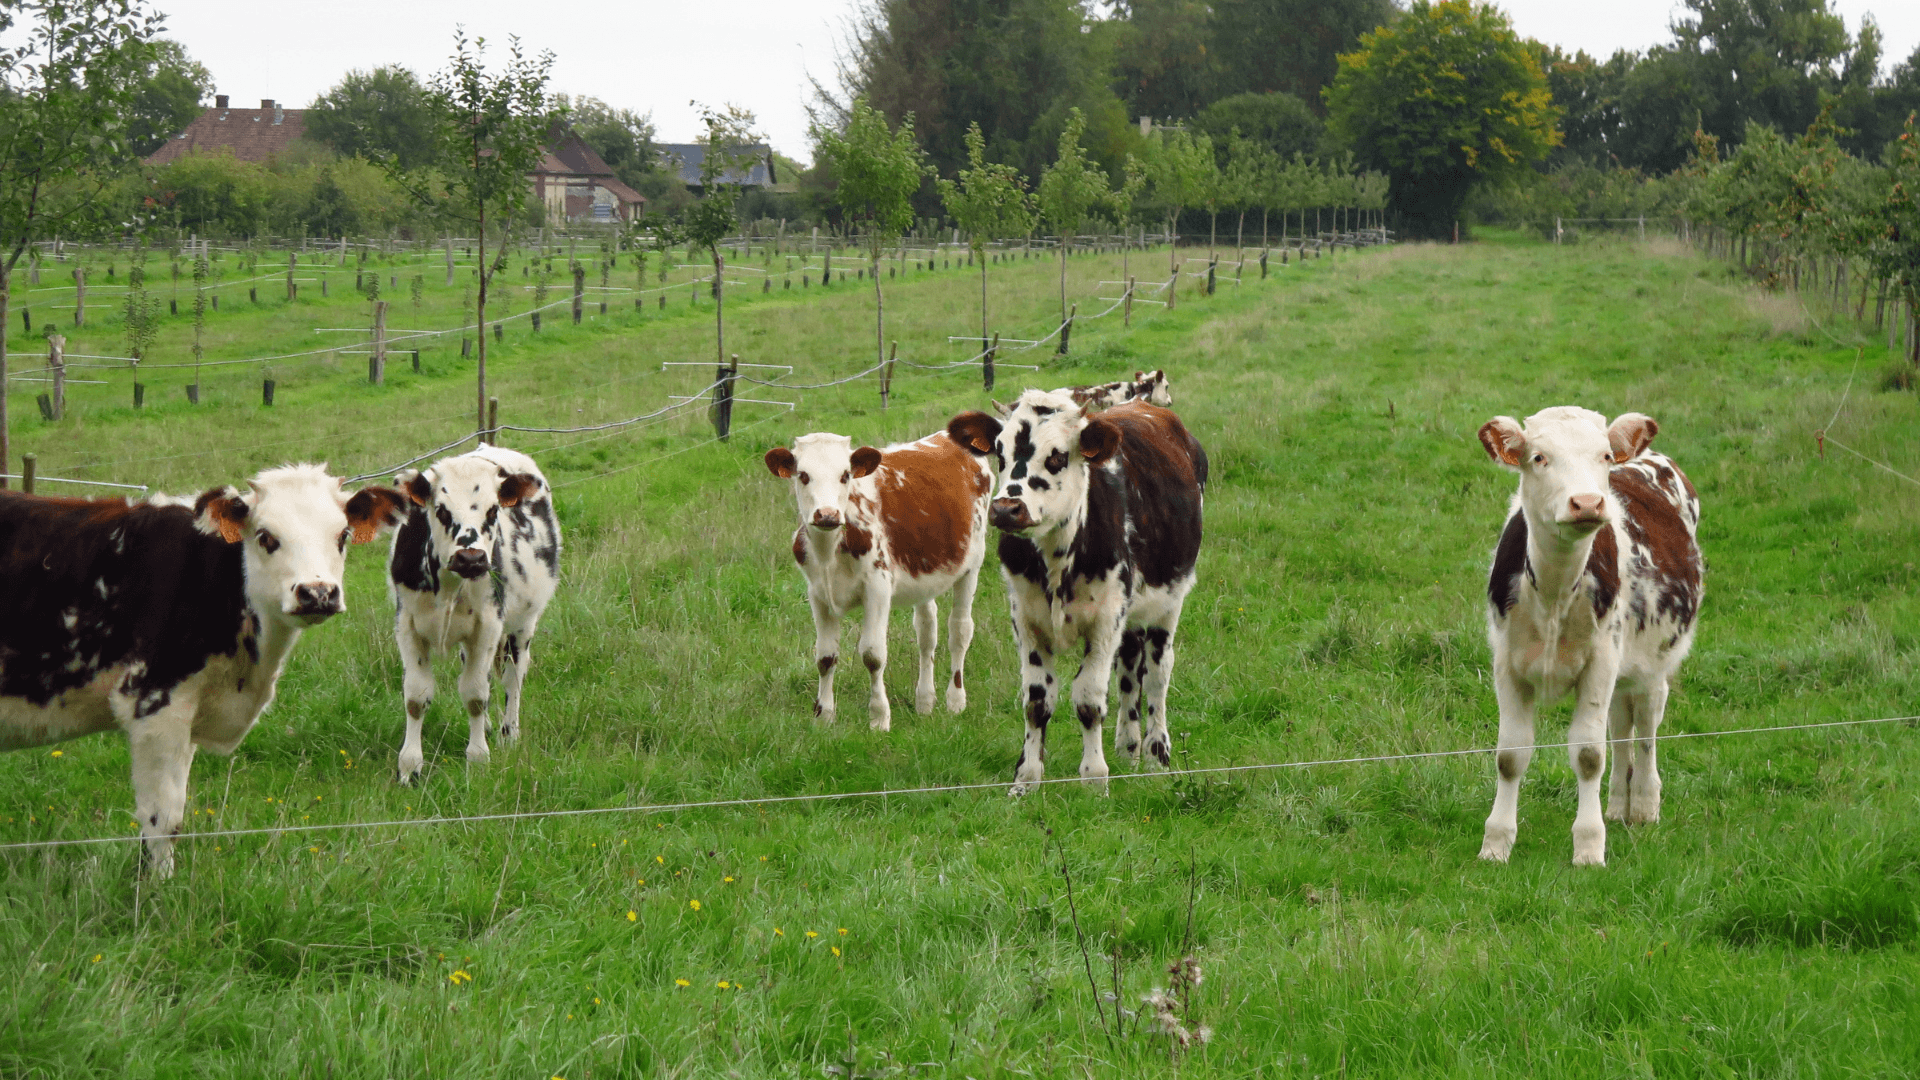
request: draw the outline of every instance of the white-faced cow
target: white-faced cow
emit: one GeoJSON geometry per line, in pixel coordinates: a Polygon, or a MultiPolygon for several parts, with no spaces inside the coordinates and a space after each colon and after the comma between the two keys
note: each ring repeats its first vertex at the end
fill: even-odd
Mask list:
{"type": "Polygon", "coordinates": [[[499,730],[501,741],[509,743],[518,735],[522,692],[538,620],[557,589],[561,540],[548,484],[534,462],[524,454],[483,444],[475,450],[395,478],[414,506],[395,538],[389,564],[390,592],[397,609],[396,634],[404,669],[406,735],[398,760],[399,781],[409,784],[423,769],[422,720],[436,688],[431,664],[436,653],[458,650],[463,664],[457,687],[469,718],[468,762],[488,762],[489,666],[497,667],[505,698],[499,730]]]}
{"type": "Polygon", "coordinates": [[[344,610],[342,575],[347,542],[366,542],[401,519],[405,499],[390,489],[371,486],[349,496],[323,466],[298,465],[261,472],[244,494],[229,486],[210,490],[191,503],[159,496],[142,502],[48,498],[0,491],[0,746],[11,749],[54,743],[118,727],[129,736],[136,812],[149,867],[162,877],[173,871],[173,839],[182,825],[191,763],[197,748],[231,754],[273,699],[277,682],[302,631],[344,610]]]}
{"type": "Polygon", "coordinates": [[[1170,409],[1174,403],[1170,384],[1163,369],[1144,372],[1137,371],[1131,381],[1119,381],[1096,385],[1067,387],[1054,391],[1069,395],[1090,414],[1131,401],[1140,401],[1170,409]]]}
{"type": "Polygon", "coordinates": [[[1653,419],[1631,412],[1612,421],[1583,408],[1555,407],[1530,416],[1524,424],[1498,416],[1478,433],[1489,455],[1521,477],[1488,577],[1489,631],[1500,720],[1496,799],[1485,829],[1481,858],[1506,862],[1516,838],[1518,790],[1531,757],[1537,709],[1571,693],[1575,697],[1567,741],[1577,781],[1578,809],[1572,829],[1575,865],[1605,865],[1605,835],[1599,782],[1607,754],[1606,730],[1617,745],[1605,818],[1633,822],[1658,820],[1661,788],[1654,747],[1672,676],[1690,650],[1702,591],[1702,559],[1695,540],[1700,504],[1691,483],[1669,458],[1647,449],[1658,429],[1653,419]]]}
{"type": "Polygon", "coordinates": [[[849,437],[825,433],[807,434],[764,455],[768,469],[777,477],[790,479],[800,519],[791,550],[806,581],[816,634],[815,654],[819,677],[814,712],[828,723],[835,718],[834,678],[842,620],[855,606],[863,609],[859,654],[871,677],[869,717],[873,729],[889,730],[892,715],[884,683],[889,612],[893,607],[913,608],[919,660],[914,707],[923,714],[933,710],[936,684],[934,666],[938,632],[936,598],[951,591],[953,597],[949,620],[951,675],[945,698],[949,711],[959,714],[967,705],[963,670],[974,629],[971,611],[985,549],[987,505],[993,479],[984,464],[940,432],[909,444],[853,449],[849,437]]]}
{"type": "Polygon", "coordinates": [[[1022,656],[1026,731],[1012,794],[1023,794],[1044,776],[1044,738],[1060,692],[1055,658],[1082,645],[1086,652],[1070,697],[1083,731],[1080,777],[1103,787],[1108,771],[1101,745],[1110,676],[1118,661],[1122,718],[1115,731],[1116,751],[1137,757],[1142,744],[1141,705],[1144,697],[1146,754],[1163,767],[1171,761],[1165,702],[1174,658],[1173,641],[1185,597],[1195,584],[1208,465],[1204,450],[1172,412],[1137,400],[1090,417],[1067,394],[1028,390],[999,419],[981,412],[962,413],[949,423],[948,435],[977,454],[993,456],[1000,476],[1000,495],[991,503],[991,521],[1002,532],[998,552],[1009,590],[1017,646],[1022,656]]]}

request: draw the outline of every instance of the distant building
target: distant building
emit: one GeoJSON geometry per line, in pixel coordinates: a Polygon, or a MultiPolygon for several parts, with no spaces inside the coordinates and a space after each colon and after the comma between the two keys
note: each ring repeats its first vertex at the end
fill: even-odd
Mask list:
{"type": "Polygon", "coordinates": [[[286,109],[271,99],[263,99],[259,109],[230,109],[228,95],[216,95],[214,107],[207,110],[145,159],[147,164],[162,165],[195,153],[229,153],[238,160],[263,164],[284,153],[293,141],[304,136],[304,110],[286,109]]]}
{"type": "Polygon", "coordinates": [[[601,157],[576,134],[569,132],[562,135],[556,132],[555,145],[546,151],[541,162],[529,176],[534,195],[546,208],[549,220],[579,221],[602,220],[633,220],[645,211],[647,199],[619,180],[601,157]]]}
{"type": "MultiPolygon", "coordinates": [[[[723,173],[721,182],[745,187],[768,188],[778,183],[771,148],[764,143],[732,148],[732,153],[749,160],[746,169],[732,168],[723,173]]],[[[696,192],[702,189],[701,169],[707,148],[705,143],[689,144],[655,144],[663,167],[675,172],[683,183],[696,192]]]]}

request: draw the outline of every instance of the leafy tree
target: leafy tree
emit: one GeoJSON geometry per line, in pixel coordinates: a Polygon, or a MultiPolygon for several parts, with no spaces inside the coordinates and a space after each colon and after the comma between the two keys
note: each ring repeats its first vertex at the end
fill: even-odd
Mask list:
{"type": "Polygon", "coordinates": [[[1065,129],[1060,136],[1058,156],[1043,172],[1038,185],[1036,201],[1040,216],[1054,228],[1059,237],[1061,257],[1060,276],[1061,318],[1067,318],[1065,286],[1068,255],[1072,242],[1091,211],[1109,200],[1111,193],[1107,175],[1090,161],[1079,142],[1085,128],[1084,118],[1077,108],[1070,112],[1065,129]]]}
{"type": "MultiPolygon", "coordinates": [[[[456,30],[449,66],[434,76],[428,86],[432,113],[431,172],[408,177],[415,195],[436,206],[444,216],[474,227],[476,237],[477,305],[476,427],[486,428],[486,305],[493,276],[504,268],[510,245],[511,222],[527,203],[531,192],[526,177],[543,157],[542,145],[553,125],[564,121],[564,112],[549,106],[546,87],[554,58],[550,51],[528,59],[515,36],[509,38],[509,62],[492,72],[484,65],[485,38],[468,39],[463,30],[456,30]],[[498,229],[498,248],[488,257],[489,221],[498,229]]],[[[385,161],[401,171],[397,155],[385,161]]]]}
{"type": "Polygon", "coordinates": [[[1267,176],[1278,163],[1278,156],[1263,143],[1244,137],[1236,127],[1230,130],[1226,141],[1227,161],[1221,172],[1221,203],[1239,213],[1236,231],[1236,247],[1244,247],[1245,212],[1254,206],[1262,204],[1267,176]]]}
{"type": "Polygon", "coordinates": [[[1175,228],[1181,211],[1200,204],[1216,167],[1211,139],[1181,130],[1158,129],[1150,136],[1146,144],[1143,165],[1148,189],[1161,208],[1169,241],[1170,271],[1177,275],[1179,268],[1175,228]]]}
{"type": "Polygon", "coordinates": [[[572,130],[602,158],[622,182],[637,189],[659,168],[655,139],[656,130],[650,113],[637,113],[628,109],[616,109],[599,99],[583,95],[570,98],[559,94],[559,102],[568,108],[572,121],[572,130]]]}
{"type": "Polygon", "coordinates": [[[1255,144],[1283,157],[1298,153],[1312,154],[1318,150],[1324,134],[1324,123],[1305,102],[1291,94],[1276,91],[1265,93],[1244,93],[1217,100],[1198,113],[1193,125],[1214,139],[1216,145],[1223,145],[1231,132],[1236,131],[1255,144]]]}
{"type": "MultiPolygon", "coordinates": [[[[1890,182],[1884,203],[1880,209],[1880,231],[1870,250],[1872,262],[1882,277],[1891,280],[1911,311],[1920,310],[1920,131],[1916,131],[1916,117],[1910,113],[1894,146],[1889,164],[1890,182]]],[[[1908,334],[1909,361],[1920,367],[1920,335],[1908,334]]]]}
{"type": "Polygon", "coordinates": [[[401,169],[417,169],[432,163],[436,149],[435,131],[443,118],[438,116],[432,88],[422,84],[413,71],[398,65],[376,67],[372,71],[351,70],[340,82],[312,102],[304,118],[308,136],[345,156],[358,155],[372,160],[391,157],[401,169]]]}
{"type": "Polygon", "coordinates": [[[1364,36],[1357,51],[1340,57],[1340,73],[1326,93],[1330,128],[1358,150],[1362,159],[1390,174],[1393,205],[1408,232],[1438,238],[1450,228],[1474,184],[1501,178],[1544,158],[1562,138],[1536,51],[1519,39],[1499,10],[1464,0],[1415,0],[1403,19],[1364,36]]]}
{"type": "Polygon", "coordinates": [[[212,74],[200,63],[191,58],[182,44],[171,40],[153,41],[149,58],[132,77],[135,83],[127,114],[127,137],[134,153],[143,156],[153,153],[171,137],[186,128],[202,111],[201,103],[214,88],[212,74]]]}
{"type": "Polygon", "coordinates": [[[981,271],[981,330],[983,351],[988,347],[987,264],[986,244],[995,239],[1026,235],[1034,228],[1034,218],[1025,178],[1010,164],[988,162],[985,137],[977,122],[970,125],[965,137],[968,167],[959,170],[957,181],[941,179],[938,184],[947,212],[967,235],[968,242],[981,271]]]}
{"type": "Polygon", "coordinates": [[[886,116],[861,100],[854,102],[844,131],[816,128],[814,133],[821,152],[832,164],[839,180],[835,200],[851,221],[861,224],[869,256],[876,301],[876,363],[884,360],[884,303],[878,266],[884,250],[914,223],[913,199],[927,170],[923,153],[915,143],[912,116],[903,117],[897,130],[890,132],[886,116]]]}
{"type": "MultiPolygon", "coordinates": [[[[0,27],[14,32],[0,50],[0,389],[6,385],[11,272],[36,241],[58,230],[70,234],[98,224],[99,215],[113,205],[117,175],[134,157],[127,121],[141,74],[153,61],[153,41],[162,19],[137,0],[8,0],[0,9],[0,27]]],[[[10,449],[6,394],[0,391],[0,475],[9,471],[10,449]]]]}
{"type": "Polygon", "coordinates": [[[724,339],[724,255],[722,242],[739,228],[736,210],[740,184],[727,178],[744,176],[750,157],[749,147],[758,141],[753,113],[733,106],[718,110],[702,108],[702,120],[707,132],[700,170],[702,197],[688,207],[676,228],[658,235],[705,249],[713,265],[712,290],[716,311],[716,342],[718,363],[724,365],[727,361],[724,339]]]}

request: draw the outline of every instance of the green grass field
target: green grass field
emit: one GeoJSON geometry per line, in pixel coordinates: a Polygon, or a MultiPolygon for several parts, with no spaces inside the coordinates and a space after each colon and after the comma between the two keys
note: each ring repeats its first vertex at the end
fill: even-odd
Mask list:
{"type": "MultiPolygon", "coordinates": [[[[348,612],[305,638],[264,720],[230,761],[203,755],[192,776],[190,828],[289,827],[277,837],[186,842],[173,881],[140,880],[131,845],[4,853],[0,953],[12,975],[0,1024],[0,1073],[43,1077],[1134,1076],[1920,1076],[1920,729],[1911,723],[1675,741],[1663,748],[1665,820],[1611,831],[1607,869],[1571,868],[1572,773],[1558,750],[1536,756],[1510,866],[1475,860],[1494,783],[1486,756],[1115,782],[1107,799],[1063,783],[1016,802],[997,791],[301,835],[298,825],[1009,781],[1022,727],[1002,588],[982,582],[965,715],[911,713],[910,620],[894,617],[894,731],[868,732],[849,672],[838,726],[813,722],[810,617],[788,552],[791,498],[759,462],[767,445],[822,428],[872,442],[920,436],[989,396],[966,373],[901,372],[885,414],[871,379],[822,391],[752,390],[797,410],[740,405],[732,442],[710,443],[703,412],[542,454],[566,530],[565,579],[534,648],[523,742],[482,768],[464,764],[464,723],[443,697],[427,720],[428,774],[416,790],[391,779],[403,714],[381,544],[349,553],[348,612]],[[1213,1039],[1180,1054],[1132,1013],[1187,951],[1205,966],[1187,1009],[1213,1039]]],[[[1900,471],[1920,474],[1916,395],[1878,389],[1886,351],[1805,313],[1670,245],[1556,247],[1517,242],[1378,250],[1292,268],[1119,325],[1118,314],[1076,329],[1072,360],[1001,374],[1004,393],[1168,368],[1181,414],[1213,458],[1201,583],[1186,606],[1170,711],[1178,765],[1208,767],[1491,746],[1496,728],[1482,613],[1485,567],[1513,484],[1473,438],[1486,418],[1562,404],[1648,412],[1702,494],[1708,601],[1664,731],[1679,734],[1920,712],[1920,488],[1814,442],[1821,427],[1900,471]]],[[[203,405],[185,402],[180,369],[146,373],[151,406],[134,413],[125,371],[73,392],[73,418],[52,426],[31,415],[36,385],[15,386],[16,449],[38,453],[42,472],[194,490],[291,458],[328,459],[341,474],[391,464],[471,429],[472,387],[455,345],[371,389],[360,356],[280,364],[280,403],[263,409],[253,367],[206,374],[203,405]]],[[[658,366],[712,358],[710,305],[670,305],[509,338],[495,369],[504,420],[532,425],[634,416],[705,385],[712,369],[658,366]]],[[[0,756],[0,842],[130,833],[125,741],[109,737],[0,756]]],[[[746,362],[793,364],[795,384],[860,371],[872,357],[871,287],[799,288],[729,303],[729,336],[746,362]]],[[[977,332],[978,277],[956,268],[891,284],[889,336],[923,363],[965,357],[945,336],[977,332]]],[[[329,303],[222,304],[222,357],[311,348],[312,329],[366,317],[340,287],[329,303]]],[[[1033,338],[1056,321],[1054,263],[995,266],[996,327],[1033,338]]],[[[1086,308],[1119,268],[1119,255],[1076,257],[1069,292],[1086,308]]],[[[1055,731],[1052,775],[1071,774],[1078,739],[1055,731]]],[[[1136,276],[1160,276],[1165,251],[1134,256],[1136,276]]],[[[524,435],[507,444],[535,451],[578,437],[524,435]]],[[[1565,706],[1542,718],[1542,741],[1561,738],[1565,706]]]]}

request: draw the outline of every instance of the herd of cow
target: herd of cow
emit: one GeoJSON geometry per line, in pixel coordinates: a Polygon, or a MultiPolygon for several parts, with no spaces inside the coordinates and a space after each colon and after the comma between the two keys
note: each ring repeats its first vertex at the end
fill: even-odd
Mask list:
{"type": "MultiPolygon", "coordinates": [[[[0,748],[36,747],[118,727],[130,740],[136,811],[149,867],[169,874],[195,748],[230,754],[263,712],[301,632],[342,611],[345,548],[393,532],[388,579],[404,671],[405,737],[396,765],[403,784],[422,773],[421,724],[434,692],[434,656],[460,653],[459,695],[469,717],[468,761],[487,761],[491,668],[505,692],[498,737],[515,738],[536,625],[559,584],[561,539],[548,482],[528,456],[489,445],[350,493],[320,465],[283,466],[193,499],[83,500],[0,493],[0,748]]],[[[973,599],[992,526],[1019,654],[1025,735],[1011,791],[1021,795],[1043,780],[1045,733],[1063,690],[1060,657],[1083,651],[1068,695],[1083,738],[1079,778],[1103,790],[1109,771],[1102,747],[1111,679],[1119,680],[1115,752],[1168,766],[1167,698],[1181,607],[1195,583],[1209,462],[1175,412],[1164,372],[1101,386],[1027,391],[992,413],[966,411],[920,441],[878,449],[816,432],[766,452],[767,469],[790,483],[800,517],[790,550],[805,580],[815,627],[816,716],[831,722],[842,619],[860,608],[859,657],[870,675],[869,722],[884,731],[892,721],[884,680],[890,609],[913,608],[918,657],[915,709],[934,709],[938,597],[950,594],[948,710],[964,711],[973,599]]],[[[1480,857],[1505,862],[1515,841],[1517,792],[1531,756],[1535,710],[1571,692],[1575,700],[1568,750],[1579,784],[1573,862],[1604,864],[1605,820],[1656,820],[1661,789],[1653,751],[1671,676],[1690,649],[1701,592],[1697,496],[1677,465],[1647,448],[1658,427],[1650,418],[1555,407],[1521,422],[1498,416],[1479,432],[1489,456],[1521,476],[1488,578],[1488,611],[1500,721],[1497,792],[1480,857]],[[1605,815],[1598,792],[1609,741],[1618,745],[1605,815]]]]}

